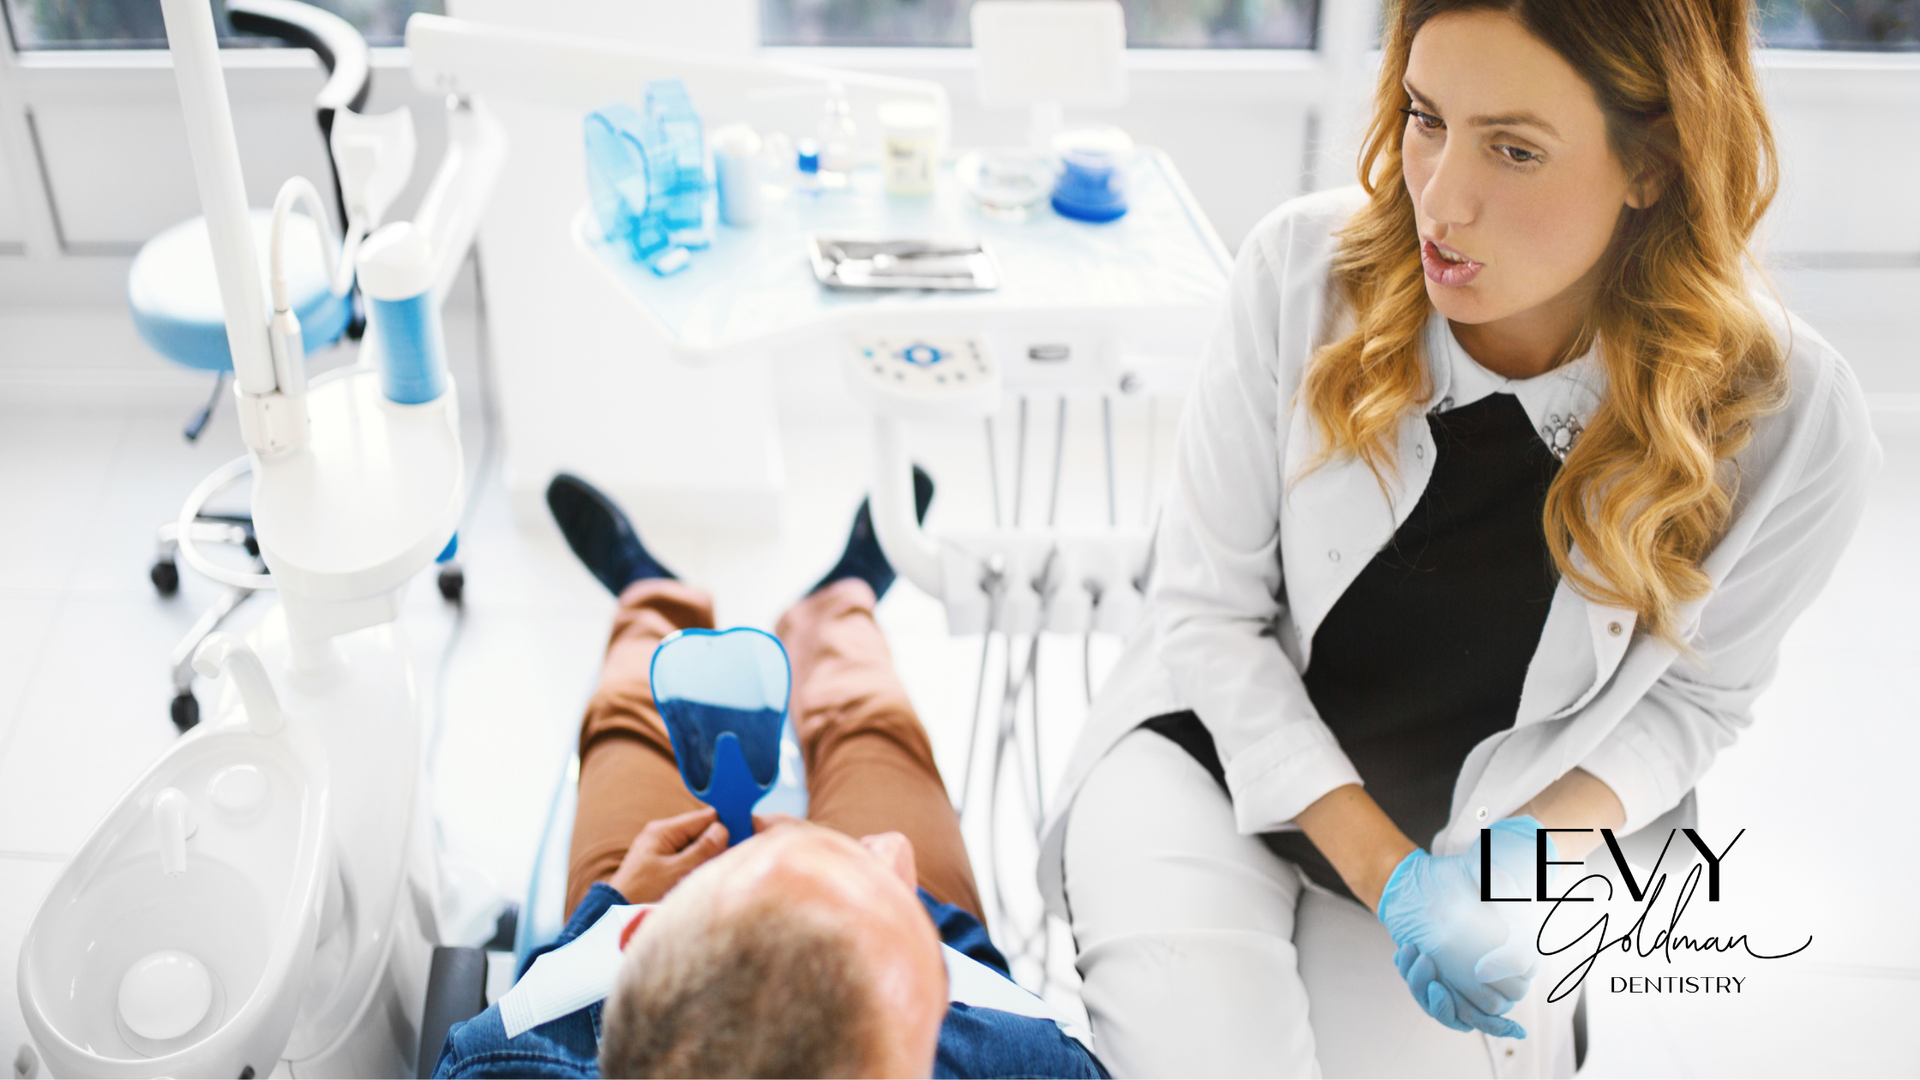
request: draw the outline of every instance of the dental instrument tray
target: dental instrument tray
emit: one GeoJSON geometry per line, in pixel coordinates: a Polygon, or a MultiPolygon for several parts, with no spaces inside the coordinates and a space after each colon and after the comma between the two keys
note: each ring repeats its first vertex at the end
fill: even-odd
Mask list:
{"type": "MultiPolygon", "coordinates": [[[[1027,355],[1030,345],[1069,346],[1075,363],[1097,353],[1116,365],[1121,355],[1167,360],[1169,372],[1188,371],[1226,296],[1233,258],[1170,161],[1158,149],[1137,149],[1129,165],[1127,214],[1098,226],[1061,217],[1042,199],[1017,223],[983,212],[943,161],[931,196],[890,197],[877,165],[859,164],[843,190],[770,194],[754,227],[717,227],[710,247],[678,273],[663,278],[632,258],[627,245],[608,242],[590,205],[580,205],[572,220],[572,238],[577,249],[655,333],[673,359],[698,366],[779,356],[786,365],[806,356],[839,363],[852,337],[966,339],[1003,335],[1008,362],[1027,355]],[[980,247],[983,254],[959,257],[991,266],[993,287],[954,288],[951,277],[921,283],[900,277],[858,283],[851,264],[838,276],[844,284],[824,285],[815,268],[835,240],[849,256],[873,247],[848,249],[848,242],[912,239],[918,252],[957,238],[980,247]]],[[[1059,366],[1023,360],[1018,368],[1054,380],[1059,366]]]]}
{"type": "Polygon", "coordinates": [[[883,239],[812,235],[807,242],[814,275],[821,284],[833,289],[859,291],[917,289],[977,292],[998,289],[1000,281],[999,267],[983,242],[973,238],[943,237],[883,239]]]}

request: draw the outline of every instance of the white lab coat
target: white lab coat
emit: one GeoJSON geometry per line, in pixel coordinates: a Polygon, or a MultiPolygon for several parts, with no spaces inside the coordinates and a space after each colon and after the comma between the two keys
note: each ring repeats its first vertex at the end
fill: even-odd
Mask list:
{"type": "MultiPolygon", "coordinates": [[[[1302,684],[1318,625],[1421,498],[1437,452],[1423,414],[1408,415],[1397,434],[1396,470],[1384,488],[1361,462],[1335,461],[1306,472],[1318,439],[1298,393],[1307,360],[1348,325],[1329,277],[1337,230],[1364,197],[1355,188],[1300,198],[1273,212],[1245,242],[1225,310],[1182,421],[1171,489],[1159,525],[1146,614],[1091,709],[1042,840],[1038,874],[1051,913],[1072,919],[1096,1043],[1117,1073],[1317,1074],[1323,1068],[1500,1076],[1572,1075],[1571,998],[1549,1005],[1540,986],[1511,1013],[1535,1034],[1527,1041],[1457,1036],[1418,1013],[1393,973],[1385,930],[1362,910],[1302,883],[1297,870],[1243,835],[1291,827],[1294,815],[1335,787],[1360,780],[1302,684]],[[1125,738],[1145,719],[1190,707],[1210,731],[1226,768],[1227,799],[1168,742],[1125,738]]],[[[1585,767],[1619,795],[1630,833],[1674,808],[1751,719],[1753,702],[1772,677],[1782,637],[1826,582],[1857,523],[1880,454],[1857,383],[1833,348],[1762,293],[1755,294],[1789,357],[1792,396],[1783,410],[1762,419],[1736,459],[1740,480],[1733,518],[1703,564],[1713,592],[1683,611],[1691,657],[1636,631],[1634,613],[1591,603],[1560,583],[1525,678],[1515,725],[1480,742],[1460,769],[1448,826],[1422,841],[1441,854],[1465,850],[1485,823],[1507,816],[1572,767],[1585,767]]],[[[1437,315],[1426,332],[1433,408],[1460,407],[1491,392],[1512,392],[1546,438],[1589,422],[1605,391],[1605,372],[1591,355],[1524,382],[1507,381],[1472,362],[1437,315]]]]}
{"type": "MultiPolygon", "coordinates": [[[[1318,438],[1298,392],[1308,358],[1349,325],[1329,278],[1336,231],[1365,197],[1351,188],[1293,199],[1262,220],[1242,247],[1225,309],[1182,419],[1172,483],[1159,523],[1147,612],[1090,711],[1043,839],[1038,875],[1052,911],[1063,916],[1060,851],[1075,792],[1112,746],[1145,719],[1190,707],[1210,730],[1224,763],[1237,827],[1246,834],[1292,827],[1291,818],[1320,796],[1359,777],[1309,699],[1301,679],[1319,622],[1419,501],[1436,451],[1424,415],[1409,415],[1399,430],[1395,476],[1384,490],[1364,463],[1339,460],[1302,474],[1318,438]]],[[[1625,833],[1641,828],[1675,806],[1752,718],[1752,703],[1772,678],[1781,639],[1826,582],[1860,517],[1880,452],[1858,384],[1834,348],[1760,290],[1760,306],[1789,354],[1792,394],[1784,409],[1757,422],[1751,444],[1736,456],[1740,479],[1734,517],[1703,565],[1714,589],[1683,612],[1692,658],[1636,630],[1634,613],[1589,602],[1561,582],[1527,673],[1515,725],[1484,740],[1469,755],[1456,782],[1450,824],[1429,841],[1436,854],[1464,851],[1484,824],[1508,815],[1576,765],[1607,783],[1626,809],[1625,833]]],[[[1584,426],[1604,392],[1605,373],[1591,356],[1535,379],[1510,385],[1471,362],[1437,315],[1427,337],[1434,398],[1457,406],[1497,389],[1512,390],[1542,428],[1573,414],[1584,426]]]]}

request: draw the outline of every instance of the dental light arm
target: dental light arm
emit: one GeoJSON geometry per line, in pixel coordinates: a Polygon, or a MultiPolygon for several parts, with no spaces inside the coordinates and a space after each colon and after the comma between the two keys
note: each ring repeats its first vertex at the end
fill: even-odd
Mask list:
{"type": "Polygon", "coordinates": [[[267,330],[267,306],[253,244],[248,206],[210,5],[201,0],[161,0],[201,202],[213,254],[234,370],[242,432],[250,449],[269,454],[299,444],[304,426],[304,404],[280,396],[267,330]]]}
{"type": "Polygon", "coordinates": [[[826,69],[786,63],[650,48],[626,43],[513,27],[504,27],[421,13],[408,18],[406,40],[415,86],[428,93],[497,95],[584,112],[634,94],[637,79],[679,78],[707,116],[754,117],[780,98],[805,98],[816,104],[828,86],[839,84],[863,131],[878,132],[877,105],[884,101],[914,98],[935,108],[945,130],[951,109],[944,88],[927,80],[826,69]]]}
{"type": "Polygon", "coordinates": [[[506,139],[502,126],[471,96],[453,98],[448,107],[449,141],[447,152],[416,214],[414,223],[423,231],[438,260],[433,287],[434,303],[443,302],[475,237],[485,207],[505,161],[506,139]]]}

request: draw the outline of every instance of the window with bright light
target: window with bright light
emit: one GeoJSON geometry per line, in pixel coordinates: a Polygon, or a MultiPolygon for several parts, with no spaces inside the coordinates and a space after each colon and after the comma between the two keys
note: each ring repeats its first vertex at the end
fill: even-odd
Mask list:
{"type": "MultiPolygon", "coordinates": [[[[16,50],[134,49],[167,47],[164,23],[158,0],[0,0],[16,50]]],[[[443,13],[442,0],[308,0],[316,6],[338,14],[361,31],[371,46],[396,46],[402,43],[406,19],[416,11],[443,13]]],[[[233,35],[226,17],[224,0],[214,0],[216,23],[223,45],[278,46],[274,40],[233,35]]]]}
{"type": "Polygon", "coordinates": [[[1920,51],[1920,0],[1758,0],[1755,22],[1761,39],[1768,46],[1778,48],[1865,51],[1920,51]]]}
{"type": "MultiPolygon", "coordinates": [[[[972,0],[761,0],[763,43],[786,46],[873,46],[964,47],[969,45],[968,12],[972,0]]],[[[1314,48],[1319,0],[1123,0],[1130,48],[1314,48]]],[[[1755,27],[1763,44],[1774,48],[1867,51],[1920,51],[1920,0],[1756,0],[1755,27]]],[[[163,48],[166,44],[159,0],[0,0],[16,50],[163,48]]],[[[401,45],[406,19],[416,11],[443,13],[443,0],[309,0],[351,22],[375,46],[401,45]]],[[[233,44],[273,44],[266,39],[232,36],[226,26],[224,0],[213,0],[223,36],[233,44]]]]}
{"type": "MultiPolygon", "coordinates": [[[[857,46],[968,46],[970,0],[761,0],[763,42],[770,45],[857,46]]],[[[1319,0],[1123,0],[1130,48],[1313,48],[1319,0]]],[[[1920,0],[1756,0],[1754,22],[1763,45],[1776,48],[1869,51],[1920,51],[1920,0]]]]}
{"type": "MultiPolygon", "coordinates": [[[[970,43],[968,12],[972,0],[761,0],[763,44],[782,46],[848,46],[967,47],[970,43]]],[[[1240,48],[1313,49],[1319,0],[1123,0],[1129,48],[1240,48]]]]}

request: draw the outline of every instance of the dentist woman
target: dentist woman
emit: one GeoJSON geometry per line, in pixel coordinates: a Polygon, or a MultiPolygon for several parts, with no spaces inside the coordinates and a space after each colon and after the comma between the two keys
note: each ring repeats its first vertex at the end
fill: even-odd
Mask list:
{"type": "MultiPolygon", "coordinates": [[[[1242,246],[1228,303],[1184,416],[1144,624],[1095,703],[1041,856],[1042,889],[1072,925],[1098,1050],[1118,1075],[1572,1075],[1571,995],[1551,1006],[1530,935],[1454,933],[1487,912],[1477,897],[1479,830],[1494,828],[1496,865],[1531,887],[1535,829],[1664,829],[1689,810],[1693,786],[1749,722],[1789,626],[1819,593],[1855,527],[1879,453],[1854,376],[1819,334],[1783,310],[1753,266],[1749,244],[1775,190],[1774,145],[1753,70],[1744,0],[1405,0],[1388,11],[1380,81],[1356,188],[1297,199],[1269,215],[1242,246]]],[[[1560,860],[1578,860],[1599,843],[1598,833],[1552,833],[1560,860]]]]}

